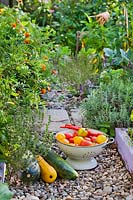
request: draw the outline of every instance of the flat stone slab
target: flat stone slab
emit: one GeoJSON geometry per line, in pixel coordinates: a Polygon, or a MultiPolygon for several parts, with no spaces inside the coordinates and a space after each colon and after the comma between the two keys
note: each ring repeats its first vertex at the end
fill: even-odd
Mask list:
{"type": "Polygon", "coordinates": [[[44,131],[49,120],[49,116],[50,118],[50,123],[48,129],[49,132],[58,132],[64,129],[60,128],[61,125],[66,124],[70,124],[70,120],[67,112],[65,109],[47,109],[46,112],[45,116],[43,120],[43,125],[41,129],[41,131],[44,131]]]}
{"type": "Polygon", "coordinates": [[[74,109],[71,109],[71,118],[74,124],[78,126],[82,126],[83,119],[82,116],[81,110],[78,108],[74,109]]]}
{"type": "Polygon", "coordinates": [[[126,129],[122,128],[117,128],[115,129],[116,135],[115,139],[118,146],[118,150],[120,154],[121,155],[123,160],[125,163],[126,167],[131,174],[133,175],[133,146],[131,142],[131,140],[127,133],[126,134],[126,129]]]}

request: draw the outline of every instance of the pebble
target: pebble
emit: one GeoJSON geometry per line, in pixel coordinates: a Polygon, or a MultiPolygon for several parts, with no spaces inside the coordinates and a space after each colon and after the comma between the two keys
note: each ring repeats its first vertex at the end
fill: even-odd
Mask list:
{"type": "Polygon", "coordinates": [[[74,199],[70,196],[68,196],[63,200],[72,200],[74,199]]]}
{"type": "Polygon", "coordinates": [[[103,189],[103,193],[108,194],[112,193],[112,187],[108,186],[105,186],[103,189]]]}
{"type": "Polygon", "coordinates": [[[126,200],[133,200],[133,194],[128,196],[127,195],[126,200]]]}
{"type": "Polygon", "coordinates": [[[25,200],[39,200],[39,198],[35,196],[33,196],[29,194],[26,198],[22,199],[25,200]]]}

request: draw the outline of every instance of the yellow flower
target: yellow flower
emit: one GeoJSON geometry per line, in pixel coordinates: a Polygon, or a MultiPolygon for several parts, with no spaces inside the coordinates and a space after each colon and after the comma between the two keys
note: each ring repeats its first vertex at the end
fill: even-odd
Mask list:
{"type": "Polygon", "coordinates": [[[5,10],[6,9],[0,8],[0,14],[2,14],[5,10]]]}

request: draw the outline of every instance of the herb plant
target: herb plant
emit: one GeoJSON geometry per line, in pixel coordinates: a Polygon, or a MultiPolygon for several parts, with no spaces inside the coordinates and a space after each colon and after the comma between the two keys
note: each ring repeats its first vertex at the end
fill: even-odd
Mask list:
{"type": "Polygon", "coordinates": [[[84,125],[87,127],[100,129],[110,135],[114,135],[114,128],[117,127],[130,127],[131,122],[129,118],[129,114],[133,106],[133,102],[132,97],[133,93],[132,89],[133,87],[133,83],[129,80],[128,79],[125,81],[121,79],[112,79],[110,82],[101,84],[98,89],[93,89],[91,93],[86,100],[82,103],[81,107],[83,112],[84,120],[84,125]]]}

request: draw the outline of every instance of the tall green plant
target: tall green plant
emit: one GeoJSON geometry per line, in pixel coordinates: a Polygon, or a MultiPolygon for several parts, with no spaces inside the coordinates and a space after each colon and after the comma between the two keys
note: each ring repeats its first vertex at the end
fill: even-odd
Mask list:
{"type": "Polygon", "coordinates": [[[99,64],[99,60],[97,54],[95,54],[95,50],[93,49],[89,49],[89,51],[85,51],[85,49],[82,49],[78,55],[75,57],[65,56],[61,63],[61,60],[58,66],[59,72],[59,77],[61,80],[61,81],[65,82],[69,85],[73,86],[77,91],[77,93],[81,93],[79,92],[85,93],[87,92],[86,89],[85,85],[87,85],[87,81],[89,80],[94,81],[96,80],[97,72],[97,68],[100,63],[99,64]]]}
{"type": "Polygon", "coordinates": [[[129,80],[131,79],[126,79],[125,81],[119,78],[119,79],[114,78],[107,83],[107,82],[102,84],[96,89],[92,91],[91,95],[89,95],[85,102],[81,106],[83,113],[85,126],[92,128],[97,128],[102,130],[108,133],[109,134],[113,134],[113,131],[115,127],[129,127],[131,123],[130,118],[129,118],[131,110],[133,106],[133,102],[132,97],[133,93],[132,89],[133,87],[133,83],[129,80]]]}
{"type": "MultiPolygon", "coordinates": [[[[50,147],[52,139],[52,135],[50,136],[47,129],[42,133],[36,129],[35,123],[36,117],[40,112],[39,107],[40,103],[43,108],[45,101],[41,102],[40,96],[42,88],[46,88],[50,84],[50,80],[53,78],[51,73],[52,69],[52,65],[49,61],[50,52],[53,47],[53,43],[48,39],[51,33],[47,30],[41,29],[38,26],[31,22],[30,18],[19,9],[12,9],[7,8],[1,13],[0,22],[0,50],[1,54],[0,61],[0,130],[0,158],[2,158],[8,162],[7,164],[10,165],[16,169],[23,167],[23,155],[29,151],[35,155],[36,153],[36,146],[41,139],[47,147],[50,147]]],[[[38,124],[42,125],[43,116],[40,116],[38,124]]]]}

